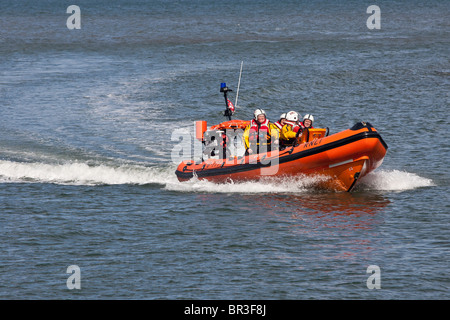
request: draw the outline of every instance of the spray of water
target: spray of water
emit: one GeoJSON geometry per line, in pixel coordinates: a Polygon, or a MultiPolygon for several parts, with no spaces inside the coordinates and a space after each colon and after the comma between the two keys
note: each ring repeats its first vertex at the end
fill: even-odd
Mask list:
{"type": "MultiPolygon", "coordinates": [[[[307,191],[324,178],[319,176],[308,177],[304,176],[292,177],[269,177],[257,182],[240,182],[230,181],[224,184],[219,184],[194,178],[186,182],[179,182],[175,175],[175,166],[171,165],[163,167],[124,164],[115,166],[108,164],[91,165],[86,163],[74,162],[59,164],[52,164],[37,162],[19,162],[0,160],[0,183],[24,182],[33,183],[46,183],[80,185],[100,185],[133,184],[137,185],[150,184],[158,184],[166,190],[183,192],[242,193],[299,193],[307,191]]],[[[434,185],[432,180],[409,172],[394,170],[378,170],[362,178],[357,189],[364,190],[395,191],[408,190],[423,187],[429,187],[434,185]]]]}

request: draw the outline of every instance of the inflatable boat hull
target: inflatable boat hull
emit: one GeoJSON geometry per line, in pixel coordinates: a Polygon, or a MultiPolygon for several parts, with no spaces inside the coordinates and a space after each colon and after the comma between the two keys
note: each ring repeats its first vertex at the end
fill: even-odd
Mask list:
{"type": "Polygon", "coordinates": [[[263,177],[272,176],[320,176],[316,187],[341,191],[351,191],[355,186],[358,180],[381,165],[388,147],[374,127],[368,123],[360,122],[351,128],[335,134],[305,141],[297,146],[255,155],[225,159],[210,159],[197,163],[191,160],[184,161],[177,167],[176,174],[179,181],[185,181],[195,177],[219,183],[234,181],[259,180],[263,177]]]}

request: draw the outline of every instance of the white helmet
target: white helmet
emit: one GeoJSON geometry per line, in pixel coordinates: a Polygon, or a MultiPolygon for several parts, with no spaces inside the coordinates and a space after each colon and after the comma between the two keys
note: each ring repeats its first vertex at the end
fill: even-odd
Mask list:
{"type": "Polygon", "coordinates": [[[281,120],[282,119],[286,119],[286,113],[283,113],[281,114],[279,119],[281,120]]]}
{"type": "Polygon", "coordinates": [[[299,116],[297,112],[293,111],[291,111],[286,114],[286,120],[290,121],[294,121],[294,122],[299,120],[299,116]]]}
{"type": "Polygon", "coordinates": [[[312,124],[314,122],[314,118],[313,115],[309,114],[306,114],[303,119],[303,120],[307,120],[307,119],[311,120],[312,124]]]}
{"type": "Polygon", "coordinates": [[[257,117],[262,114],[265,116],[266,116],[266,114],[264,110],[262,109],[256,109],[254,112],[254,117],[256,121],[257,119],[257,117]]]}

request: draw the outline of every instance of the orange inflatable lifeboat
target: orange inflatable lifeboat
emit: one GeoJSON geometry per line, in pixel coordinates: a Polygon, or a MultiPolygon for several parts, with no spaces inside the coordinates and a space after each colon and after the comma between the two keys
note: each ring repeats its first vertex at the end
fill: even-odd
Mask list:
{"type": "MultiPolygon", "coordinates": [[[[234,181],[257,180],[269,176],[289,176],[316,175],[324,178],[319,180],[317,187],[341,191],[351,191],[359,179],[380,166],[388,149],[387,145],[374,127],[369,122],[358,122],[351,128],[328,136],[328,129],[305,129],[294,145],[284,148],[254,155],[246,155],[226,152],[220,153],[222,147],[220,143],[216,143],[212,153],[206,144],[204,154],[208,155],[207,159],[203,158],[196,161],[188,160],[181,162],[177,168],[176,173],[179,181],[185,181],[195,177],[219,183],[234,181]],[[219,156],[214,154],[219,152],[219,156]]],[[[250,121],[236,120],[230,120],[211,127],[208,132],[205,121],[198,121],[197,139],[204,141],[210,139],[212,133],[217,138],[224,137],[223,141],[231,145],[233,139],[239,140],[239,135],[250,121]],[[232,132],[231,140],[229,133],[232,132]]]]}

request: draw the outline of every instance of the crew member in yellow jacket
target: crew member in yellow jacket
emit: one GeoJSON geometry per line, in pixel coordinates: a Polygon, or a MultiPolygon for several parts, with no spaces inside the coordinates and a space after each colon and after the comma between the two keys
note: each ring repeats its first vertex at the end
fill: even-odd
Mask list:
{"type": "Polygon", "coordinates": [[[261,109],[256,109],[254,113],[254,119],[252,119],[249,125],[245,129],[243,136],[245,146],[246,150],[246,154],[252,154],[263,153],[275,149],[279,142],[279,132],[275,125],[268,120],[265,112],[261,109]]]}
{"type": "Polygon", "coordinates": [[[286,114],[286,120],[284,125],[280,133],[280,142],[281,146],[287,146],[292,145],[295,140],[298,134],[302,134],[297,132],[303,129],[303,124],[299,121],[299,117],[298,113],[294,111],[291,111],[286,114]]]}

